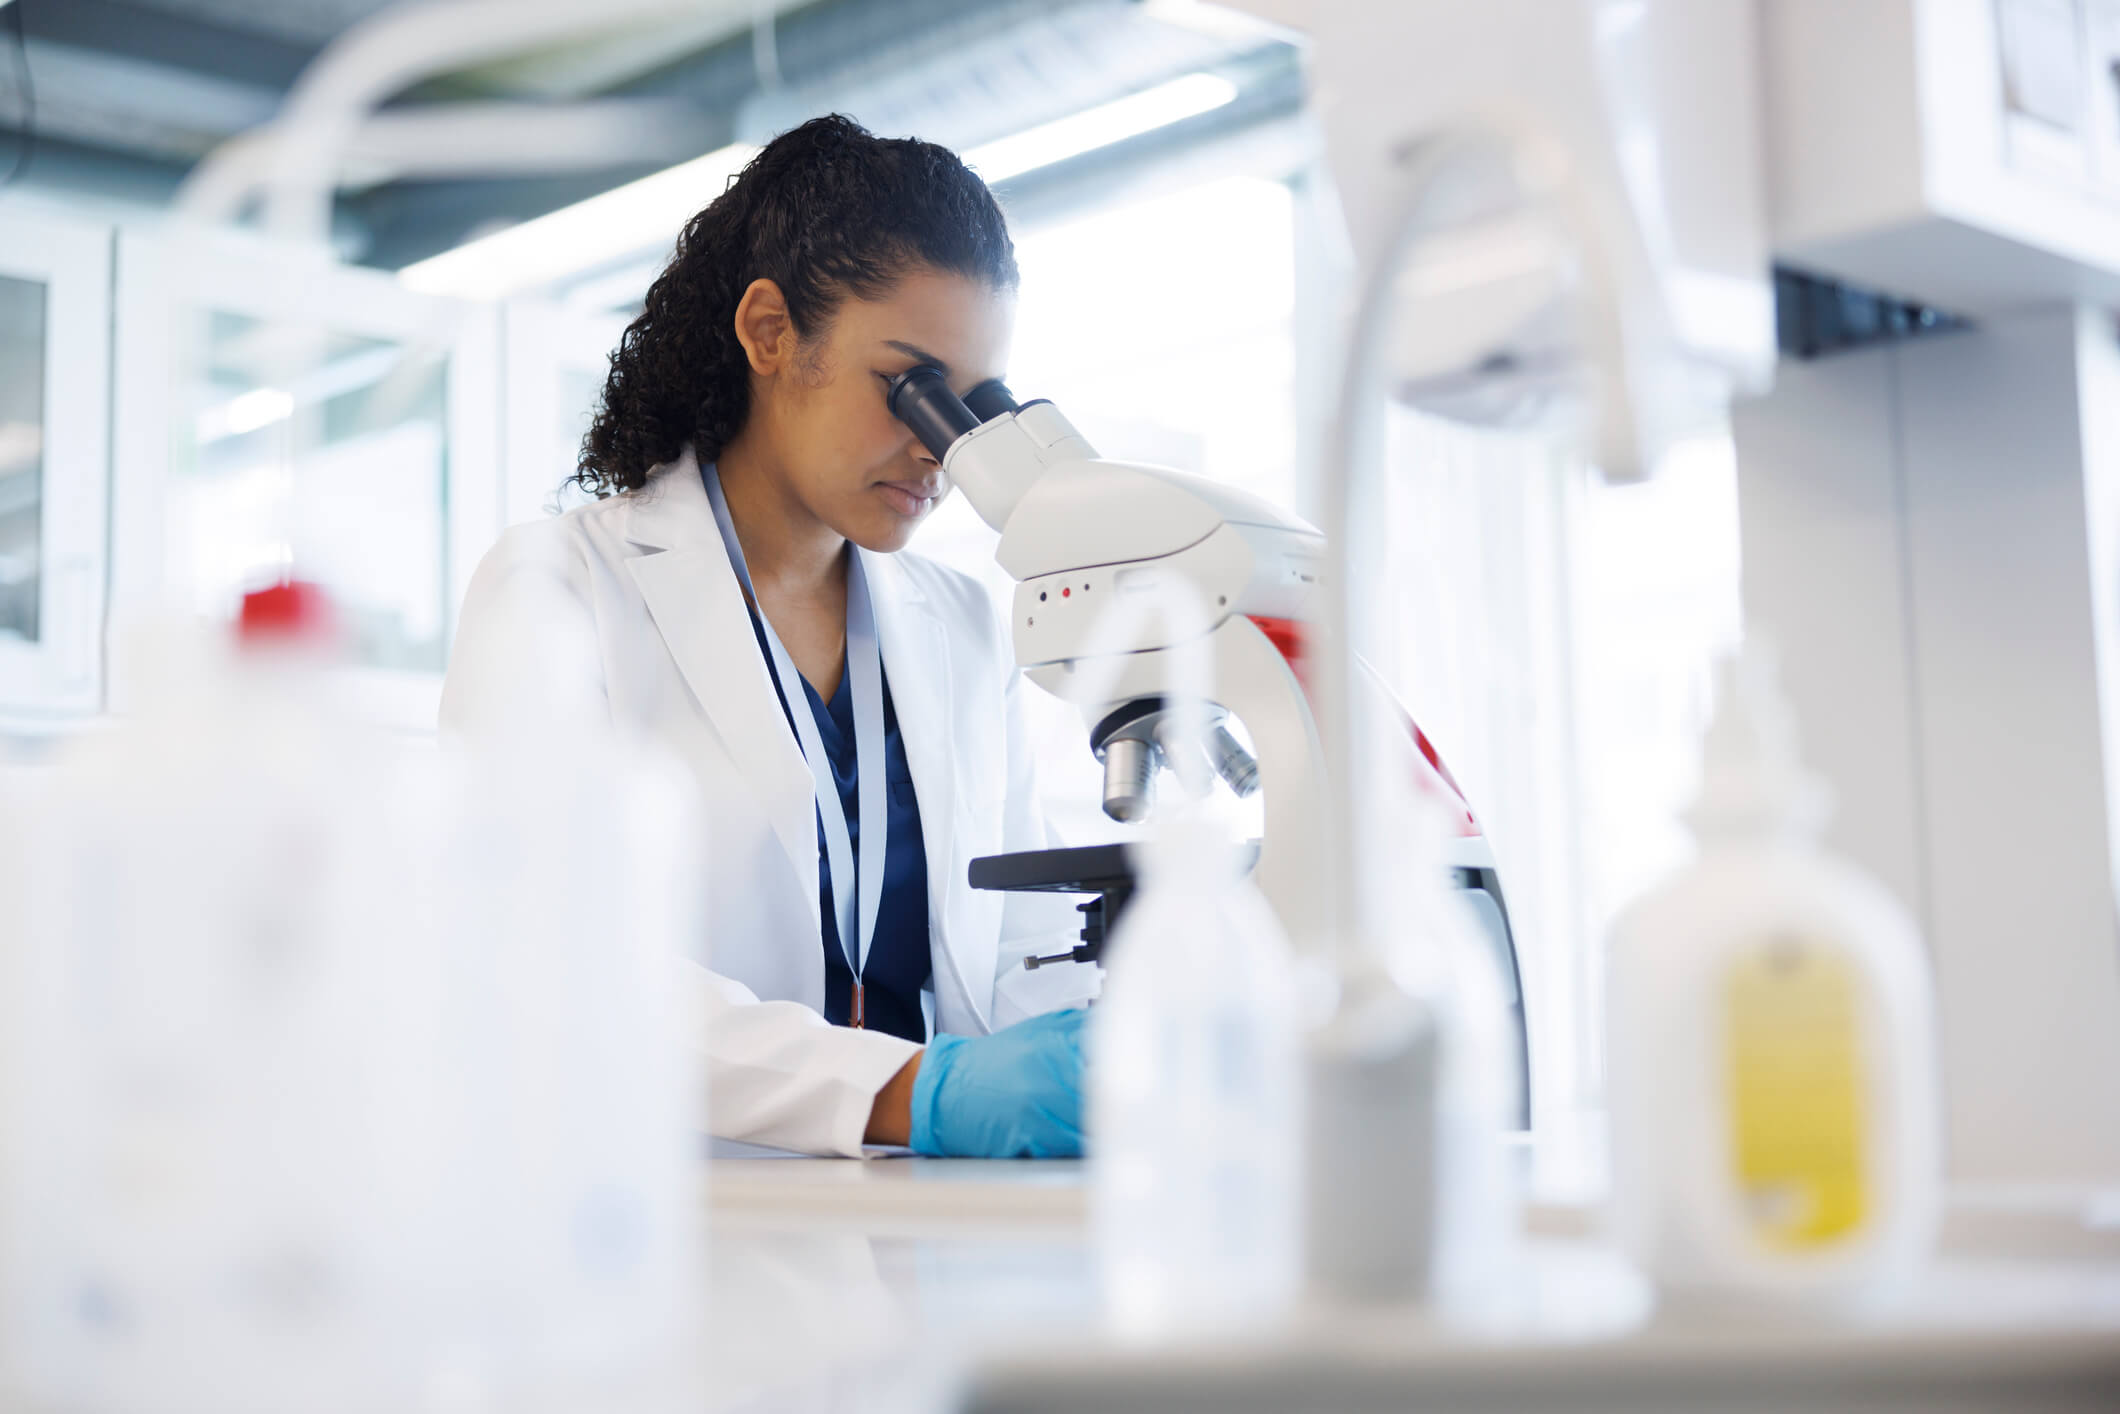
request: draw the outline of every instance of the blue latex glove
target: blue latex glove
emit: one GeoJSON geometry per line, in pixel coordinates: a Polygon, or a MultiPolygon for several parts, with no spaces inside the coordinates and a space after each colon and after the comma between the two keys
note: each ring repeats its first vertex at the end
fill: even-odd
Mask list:
{"type": "Polygon", "coordinates": [[[910,1147],[924,1156],[1070,1158],[1082,1153],[1083,1026],[1087,1011],[1076,1008],[1040,1015],[984,1037],[937,1036],[926,1049],[917,1072],[911,1104],[910,1147]]]}

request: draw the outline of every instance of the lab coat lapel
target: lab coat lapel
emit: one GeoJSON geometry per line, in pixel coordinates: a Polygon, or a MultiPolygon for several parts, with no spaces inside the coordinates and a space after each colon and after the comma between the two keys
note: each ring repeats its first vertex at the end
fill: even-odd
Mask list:
{"type": "Polygon", "coordinates": [[[884,665],[919,806],[928,879],[932,953],[938,965],[937,990],[952,984],[984,1028],[989,1022],[992,958],[981,972],[978,960],[962,956],[970,940],[957,937],[950,923],[952,889],[965,883],[953,877],[956,828],[957,762],[951,746],[955,738],[948,626],[892,556],[860,551],[874,607],[884,665]]]}
{"type": "Polygon", "coordinates": [[[817,840],[812,779],[786,720],[764,662],[735,574],[720,539],[691,451],[658,477],[634,507],[626,537],[638,546],[658,551],[627,562],[674,661],[737,765],[757,793],[759,803],[806,888],[803,896],[813,920],[819,920],[817,840]]]}

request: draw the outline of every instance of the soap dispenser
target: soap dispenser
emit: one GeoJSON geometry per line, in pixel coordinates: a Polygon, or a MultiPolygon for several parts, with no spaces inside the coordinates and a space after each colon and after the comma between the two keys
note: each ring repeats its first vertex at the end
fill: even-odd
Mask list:
{"type": "Polygon", "coordinates": [[[1916,926],[1900,903],[1879,883],[1821,847],[1826,792],[1799,764],[1792,723],[1768,651],[1754,642],[1720,668],[1718,701],[1705,738],[1699,792],[1685,817],[1699,848],[1693,860],[1624,909],[1611,929],[1606,992],[1614,1220],[1619,1243],[1661,1290],[1666,1308],[1760,1302],[1789,1311],[1823,1312],[1888,1298],[1917,1268],[1931,1245],[1940,1202],[1940,1125],[1931,983],[1916,926]]]}

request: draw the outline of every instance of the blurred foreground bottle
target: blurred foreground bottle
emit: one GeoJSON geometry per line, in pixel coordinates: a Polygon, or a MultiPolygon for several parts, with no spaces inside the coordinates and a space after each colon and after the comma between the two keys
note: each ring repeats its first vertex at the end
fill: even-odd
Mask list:
{"type": "Polygon", "coordinates": [[[1371,909],[1384,933],[1374,946],[1348,949],[1332,961],[1330,1006],[1305,1039],[1305,1269],[1311,1296],[1329,1305],[1429,1304],[1445,1318],[1475,1319],[1514,1292],[1521,1187],[1504,1147],[1519,1083],[1515,1049],[1501,1026],[1506,1009],[1493,955],[1445,875],[1443,806],[1395,776],[1376,795],[1379,834],[1395,862],[1389,877],[1363,880],[1378,896],[1371,909]]]}
{"type": "Polygon", "coordinates": [[[1288,1311],[1299,1292],[1299,1003],[1289,942],[1225,833],[1205,816],[1188,812],[1165,823],[1153,839],[1134,848],[1142,884],[1107,946],[1108,974],[1093,1016],[1090,1055],[1093,1231],[1107,1314],[1122,1339],[1206,1333],[1263,1321],[1288,1311]]]}
{"type": "Polygon", "coordinates": [[[136,645],[148,691],[137,718],[76,743],[42,784],[24,840],[21,943],[29,978],[15,1064],[25,1079],[4,1151],[21,1157],[7,1220],[14,1260],[5,1273],[8,1353],[30,1398],[73,1409],[218,1413],[421,1409],[676,1407],[699,1244],[691,1224],[690,1103],[667,975],[695,920],[683,883],[693,835],[680,802],[614,753],[506,750],[461,760],[359,727],[332,711],[330,612],[313,588],[284,584],[246,599],[239,644],[179,627],[136,645]]]}
{"type": "Polygon", "coordinates": [[[1704,742],[1701,790],[1687,817],[1701,848],[1697,859],[1628,907],[1614,925],[1609,956],[1607,1041],[1616,1224],[1623,1246],[1677,1308],[1735,1303],[1828,1307],[1887,1296],[1915,1270],[1931,1242],[1940,1199],[1939,1108],[1930,980],[1914,923],[1884,887],[1818,848],[1827,807],[1821,786],[1799,767],[1790,719],[1766,652],[1751,644],[1720,671],[1719,701],[1704,742]]]}

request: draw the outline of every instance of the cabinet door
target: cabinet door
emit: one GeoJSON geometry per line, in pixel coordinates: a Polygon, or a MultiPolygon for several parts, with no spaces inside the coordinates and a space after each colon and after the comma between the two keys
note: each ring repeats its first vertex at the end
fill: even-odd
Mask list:
{"type": "Polygon", "coordinates": [[[92,714],[103,705],[101,638],[106,572],[110,238],[108,229],[0,202],[0,717],[31,721],[92,714]]]}
{"type": "Polygon", "coordinates": [[[226,618],[247,590],[290,573],[322,583],[336,604],[344,641],[347,700],[367,716],[410,729],[431,728],[463,584],[500,525],[496,319],[492,309],[408,293],[388,274],[340,266],[245,241],[125,234],[119,248],[120,395],[128,414],[118,433],[117,599],[124,612],[172,611],[226,618]]]}
{"type": "Polygon", "coordinates": [[[577,468],[580,449],[608,373],[610,359],[628,322],[624,316],[582,313],[539,299],[527,297],[509,301],[503,308],[506,366],[504,411],[505,481],[504,523],[513,525],[580,503],[584,496],[567,483],[577,468]]]}

